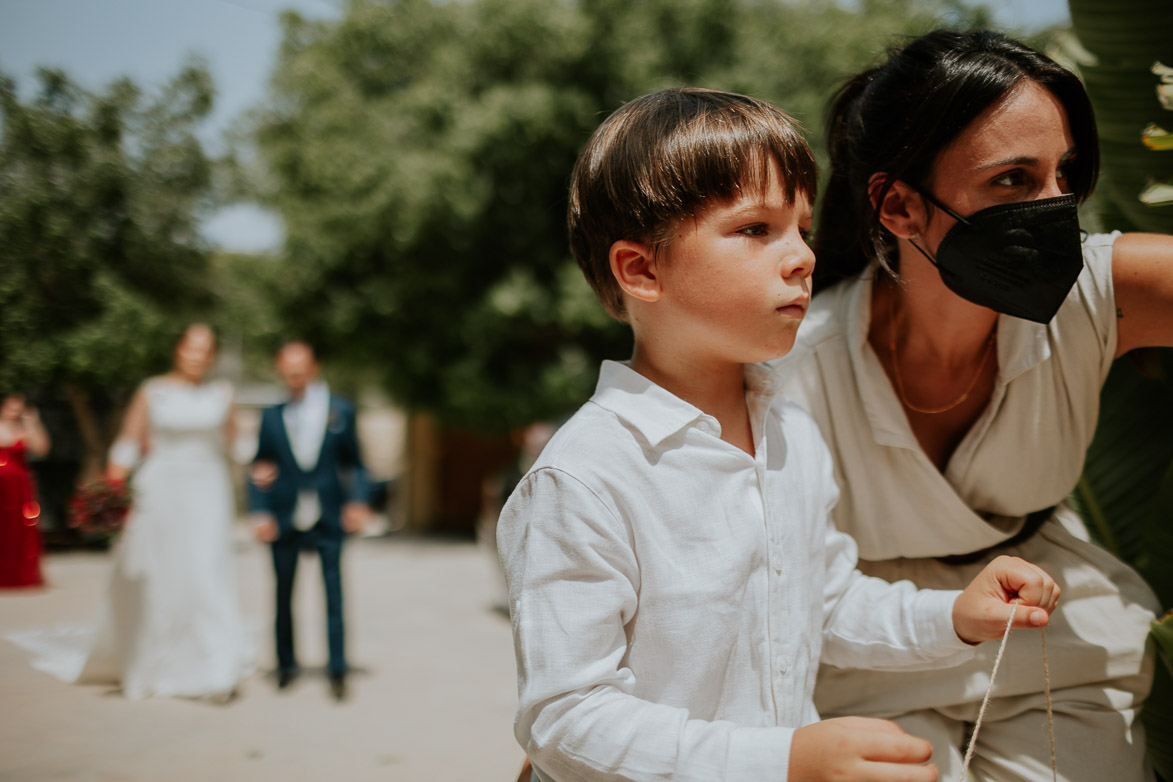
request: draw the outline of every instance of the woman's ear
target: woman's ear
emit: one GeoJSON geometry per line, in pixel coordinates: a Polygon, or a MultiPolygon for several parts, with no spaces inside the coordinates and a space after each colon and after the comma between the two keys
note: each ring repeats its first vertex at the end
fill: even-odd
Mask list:
{"type": "Polygon", "coordinates": [[[905,239],[923,234],[927,223],[927,217],[922,196],[908,184],[899,180],[894,180],[885,192],[888,176],[883,173],[875,173],[869,181],[869,197],[876,212],[880,223],[896,237],[905,239]]]}
{"type": "Polygon", "coordinates": [[[623,292],[637,300],[650,302],[658,300],[662,291],[657,273],[655,255],[651,247],[645,243],[626,240],[618,240],[610,247],[609,258],[612,273],[623,292]]]}

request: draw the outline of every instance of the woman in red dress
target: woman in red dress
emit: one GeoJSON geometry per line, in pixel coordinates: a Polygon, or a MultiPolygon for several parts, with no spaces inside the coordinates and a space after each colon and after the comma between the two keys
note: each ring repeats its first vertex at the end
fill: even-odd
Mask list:
{"type": "Polygon", "coordinates": [[[40,564],[41,542],[38,527],[40,513],[27,460],[28,456],[39,457],[48,453],[50,442],[34,407],[27,404],[23,393],[9,393],[0,404],[0,588],[43,586],[40,564]]]}

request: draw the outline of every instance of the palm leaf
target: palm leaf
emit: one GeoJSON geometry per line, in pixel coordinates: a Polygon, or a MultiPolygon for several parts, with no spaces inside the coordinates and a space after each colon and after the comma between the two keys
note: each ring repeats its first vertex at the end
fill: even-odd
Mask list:
{"type": "MultiPolygon", "coordinates": [[[[1168,567],[1155,566],[1163,559],[1157,552],[1173,553],[1173,474],[1173,389],[1166,385],[1166,375],[1161,361],[1149,361],[1143,373],[1132,356],[1116,361],[1103,388],[1099,422],[1073,502],[1079,508],[1097,540],[1116,555],[1160,581],[1168,580],[1168,567]]],[[[1150,578],[1165,607],[1173,607],[1173,584],[1161,588],[1150,578]]],[[[1173,364],[1173,351],[1163,350],[1143,355],[1173,364]]]]}
{"type": "MultiPolygon", "coordinates": [[[[1153,62],[1173,63],[1173,3],[1150,0],[1069,0],[1072,22],[1083,53],[1080,70],[1096,110],[1101,139],[1103,170],[1097,200],[1105,228],[1173,233],[1173,202],[1159,193],[1173,184],[1173,157],[1151,128],[1168,126],[1170,116],[1157,98],[1161,76],[1153,62]]],[[[1099,540],[1140,571],[1167,609],[1173,604],[1173,516],[1173,362],[1168,349],[1141,353],[1140,360],[1117,360],[1103,389],[1099,424],[1078,488],[1072,495],[1099,540]]],[[[1162,778],[1173,780],[1173,680],[1167,665],[1157,665],[1154,686],[1141,714],[1147,729],[1149,758],[1162,778]]],[[[1154,622],[1152,635],[1163,659],[1169,664],[1172,629],[1168,615],[1162,623],[1154,622]]]]}

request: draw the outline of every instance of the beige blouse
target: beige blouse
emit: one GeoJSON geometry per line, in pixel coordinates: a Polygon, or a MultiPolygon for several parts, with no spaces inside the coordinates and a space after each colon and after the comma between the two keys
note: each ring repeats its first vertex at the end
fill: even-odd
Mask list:
{"type": "Polygon", "coordinates": [[[780,375],[785,395],[811,411],[833,453],[841,498],[833,513],[836,525],[857,539],[860,558],[870,560],[962,554],[998,544],[1020,529],[1024,515],[1059,503],[1076,485],[1097,423],[1100,391],[1116,353],[1117,331],[1111,259],[1116,234],[1089,236],[1084,243],[1085,269],[1051,324],[1044,325],[1003,315],[999,317],[997,341],[999,373],[990,404],[955,451],[942,475],[920,448],[880,362],[867,341],[872,285],[877,267],[873,265],[857,279],[841,283],[816,297],[791,354],[772,363],[780,375]]]}

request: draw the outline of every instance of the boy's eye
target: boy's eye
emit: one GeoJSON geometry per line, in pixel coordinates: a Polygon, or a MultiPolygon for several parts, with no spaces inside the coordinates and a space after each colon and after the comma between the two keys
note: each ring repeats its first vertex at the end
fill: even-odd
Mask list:
{"type": "Polygon", "coordinates": [[[765,224],[759,223],[740,228],[738,233],[749,236],[765,236],[768,232],[768,228],[765,224]]]}
{"type": "Polygon", "coordinates": [[[812,233],[811,229],[807,228],[800,228],[799,231],[801,237],[804,242],[809,245],[811,244],[811,239],[812,233]]]}

